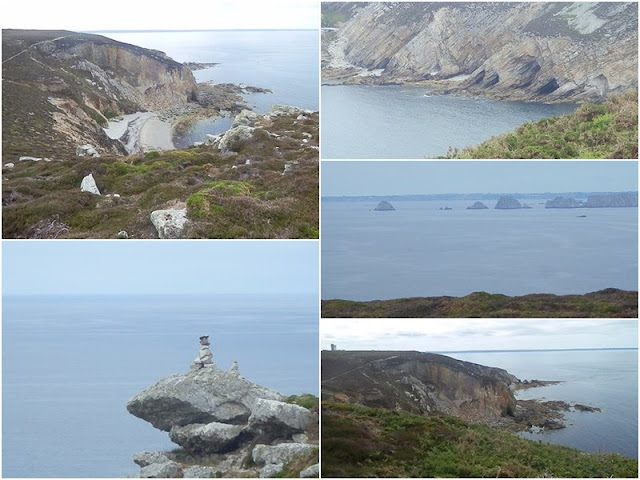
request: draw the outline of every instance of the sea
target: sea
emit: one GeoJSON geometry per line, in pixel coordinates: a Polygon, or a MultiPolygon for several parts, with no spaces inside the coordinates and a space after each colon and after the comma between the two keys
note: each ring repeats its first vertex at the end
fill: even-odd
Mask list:
{"type": "Polygon", "coordinates": [[[368,300],[434,296],[461,296],[480,291],[513,296],[535,293],[582,294],[610,287],[636,291],[638,287],[638,208],[561,209],[544,209],[544,200],[519,200],[530,205],[532,209],[494,210],[496,200],[481,199],[489,208],[485,210],[466,210],[476,200],[391,201],[396,211],[373,211],[380,199],[370,201],[336,202],[323,201],[321,209],[322,299],[368,300]]]}
{"type": "Polygon", "coordinates": [[[593,453],[617,453],[630,458],[638,459],[638,349],[594,350],[479,352],[449,353],[444,354],[461,360],[504,369],[522,380],[529,379],[562,381],[556,385],[517,391],[516,398],[523,399],[558,400],[577,403],[600,408],[601,412],[567,412],[568,428],[538,433],[522,433],[521,437],[541,442],[562,445],[593,453]]]}
{"type": "Polygon", "coordinates": [[[449,147],[462,148],[477,145],[496,135],[514,130],[518,126],[525,123],[572,112],[578,106],[571,104],[552,104],[500,101],[460,96],[431,94],[427,88],[410,86],[381,86],[323,85],[321,89],[322,106],[321,127],[321,155],[323,159],[411,159],[434,158],[447,155],[449,147]]]}
{"type": "MultiPolygon", "coordinates": [[[[228,83],[271,89],[272,93],[257,93],[243,95],[252,110],[261,114],[269,112],[273,105],[288,105],[315,111],[319,110],[319,30],[213,30],[209,31],[144,31],[94,32],[122,42],[165,52],[168,56],[179,62],[214,63],[218,65],[193,72],[197,82],[228,83]]],[[[226,131],[234,119],[228,115],[221,118],[198,121],[187,134],[176,140],[176,148],[183,148],[206,139],[206,134],[217,134],[226,131]]]]}
{"type": "Polygon", "coordinates": [[[224,369],[230,368],[234,359],[239,362],[240,374],[249,380],[287,395],[307,393],[318,395],[319,362],[318,357],[318,296],[250,296],[226,295],[222,296],[123,296],[3,297],[2,322],[2,476],[16,478],[56,477],[60,478],[122,477],[140,472],[131,459],[134,454],[143,451],[170,450],[178,446],[171,443],[166,432],[158,431],[148,423],[129,414],[126,409],[127,400],[166,376],[187,372],[199,350],[199,335],[209,335],[215,364],[224,369]]]}

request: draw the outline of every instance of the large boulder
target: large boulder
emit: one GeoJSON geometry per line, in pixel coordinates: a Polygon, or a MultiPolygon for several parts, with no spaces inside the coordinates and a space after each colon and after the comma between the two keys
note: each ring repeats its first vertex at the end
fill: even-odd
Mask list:
{"type": "Polygon", "coordinates": [[[234,128],[243,125],[253,127],[257,121],[259,117],[258,115],[250,110],[244,109],[235,117],[233,122],[231,128],[234,128]]]}
{"type": "Polygon", "coordinates": [[[134,463],[135,463],[141,467],[145,467],[152,464],[157,463],[165,463],[171,460],[163,453],[159,452],[141,452],[134,455],[133,459],[134,463]]]}
{"type": "Polygon", "coordinates": [[[159,238],[164,239],[174,239],[181,238],[184,230],[188,222],[186,209],[166,209],[153,211],[150,216],[151,221],[158,233],[159,238]]]}
{"type": "Polygon", "coordinates": [[[290,437],[293,434],[303,432],[311,425],[314,420],[313,414],[307,409],[298,405],[290,404],[274,400],[259,399],[256,403],[249,420],[249,426],[253,429],[258,430],[264,435],[271,439],[290,437]]]}
{"type": "Polygon", "coordinates": [[[286,464],[298,457],[306,455],[319,448],[317,445],[296,443],[282,443],[274,446],[260,444],[255,446],[252,453],[252,458],[255,463],[260,464],[286,464]]]}
{"type": "Polygon", "coordinates": [[[247,429],[243,426],[214,422],[207,424],[192,424],[184,426],[175,426],[170,429],[170,439],[177,444],[189,451],[197,453],[202,452],[224,453],[235,449],[247,435],[247,429]]]}
{"type": "Polygon", "coordinates": [[[239,125],[227,131],[220,140],[218,145],[221,152],[224,154],[232,152],[236,152],[245,144],[252,139],[255,128],[245,125],[239,125]]]}
{"type": "Polygon", "coordinates": [[[222,477],[224,472],[216,468],[206,466],[194,465],[183,470],[183,478],[217,478],[222,477]]]}
{"type": "Polygon", "coordinates": [[[81,186],[81,192],[86,192],[97,195],[101,195],[101,194],[97,186],[94,178],[92,174],[89,174],[82,179],[81,186]]]}
{"type": "Polygon", "coordinates": [[[230,372],[223,371],[214,366],[210,366],[184,374],[173,375],[165,378],[130,399],[127,404],[127,410],[132,414],[147,421],[160,430],[170,431],[172,427],[193,424],[205,424],[216,422],[239,425],[247,422],[259,399],[279,400],[283,398],[281,394],[251,382],[230,372]]]}
{"type": "Polygon", "coordinates": [[[177,462],[169,461],[164,463],[154,463],[142,468],[140,472],[140,478],[182,478],[182,471],[180,466],[177,462]]]}

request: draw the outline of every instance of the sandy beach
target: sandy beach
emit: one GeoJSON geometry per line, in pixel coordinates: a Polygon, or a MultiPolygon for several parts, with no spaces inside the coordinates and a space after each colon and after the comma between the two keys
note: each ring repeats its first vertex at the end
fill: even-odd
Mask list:
{"type": "Polygon", "coordinates": [[[156,113],[150,112],[137,112],[137,113],[125,115],[121,118],[113,121],[110,121],[108,127],[104,128],[105,133],[111,138],[120,140],[129,154],[137,154],[155,150],[171,150],[175,148],[172,141],[172,127],[171,123],[160,119],[156,113]]]}

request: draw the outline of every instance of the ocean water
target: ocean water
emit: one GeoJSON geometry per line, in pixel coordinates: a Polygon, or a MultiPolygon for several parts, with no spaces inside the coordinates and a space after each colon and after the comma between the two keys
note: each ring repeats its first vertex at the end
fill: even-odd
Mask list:
{"type": "Polygon", "coordinates": [[[449,147],[462,148],[479,144],[493,136],[510,131],[527,122],[568,113],[576,109],[576,105],[511,102],[453,96],[428,96],[427,89],[420,87],[398,86],[362,86],[322,85],[321,148],[322,159],[410,159],[433,158],[446,155],[449,147]]]}
{"type": "MultiPolygon", "coordinates": [[[[270,94],[257,93],[244,96],[254,112],[267,113],[273,105],[282,104],[317,111],[319,107],[319,77],[318,30],[220,30],[214,31],[158,32],[100,32],[104,35],[115,40],[162,51],[178,62],[218,63],[214,67],[193,71],[197,82],[230,83],[272,89],[270,94]]],[[[181,137],[176,146],[180,148],[205,139],[205,135],[221,133],[229,128],[233,118],[225,117],[214,120],[204,120],[195,124],[188,135],[181,137]]]]}
{"type": "Polygon", "coordinates": [[[125,408],[128,399],[168,375],[187,372],[198,351],[200,335],[209,334],[215,363],[224,370],[238,359],[241,376],[284,394],[318,393],[318,302],[316,297],[268,296],[227,296],[200,297],[3,297],[2,376],[2,477],[122,477],[140,471],[131,459],[136,452],[173,449],[168,434],[129,414],[125,408]]]}
{"type": "Polygon", "coordinates": [[[479,291],[512,295],[522,295],[534,293],[582,294],[610,287],[637,291],[638,275],[638,208],[568,209],[545,209],[540,200],[526,201],[534,208],[518,210],[494,210],[495,201],[483,200],[489,210],[466,210],[475,200],[435,201],[392,201],[396,211],[373,211],[378,202],[322,202],[322,266],[322,299],[374,300],[426,296],[462,296],[479,291]],[[439,210],[447,206],[453,210],[439,210]]]}
{"type": "Polygon", "coordinates": [[[567,446],[591,453],[618,453],[627,457],[638,458],[638,350],[629,350],[542,351],[451,353],[446,355],[462,360],[505,369],[521,380],[530,379],[562,381],[557,385],[530,389],[516,392],[516,397],[522,399],[560,400],[578,403],[600,408],[602,412],[567,412],[568,428],[536,434],[526,433],[520,435],[528,439],[567,446]]]}

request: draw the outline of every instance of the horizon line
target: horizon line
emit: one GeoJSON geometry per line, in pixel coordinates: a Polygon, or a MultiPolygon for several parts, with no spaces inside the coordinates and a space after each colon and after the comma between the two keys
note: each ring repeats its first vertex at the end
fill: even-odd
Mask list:
{"type": "Polygon", "coordinates": [[[424,196],[447,195],[503,195],[507,194],[514,195],[533,195],[556,194],[596,194],[619,193],[632,193],[639,194],[638,190],[620,190],[618,191],[564,191],[526,192],[453,192],[431,193],[404,193],[382,194],[370,194],[342,195],[332,194],[334,195],[324,195],[320,198],[348,198],[371,197],[390,197],[394,196],[398,197],[405,196],[424,196]]]}

